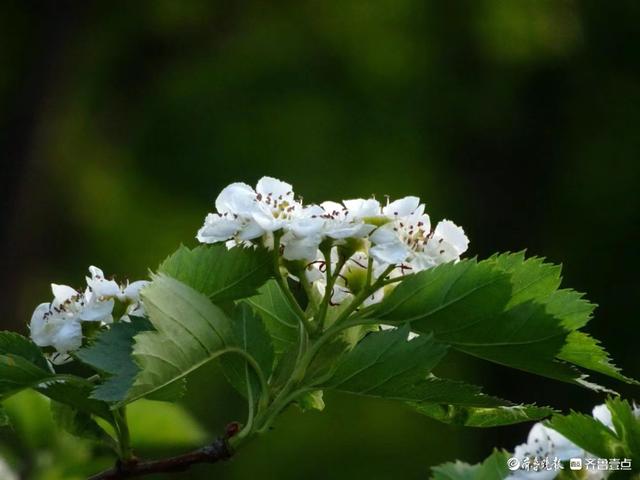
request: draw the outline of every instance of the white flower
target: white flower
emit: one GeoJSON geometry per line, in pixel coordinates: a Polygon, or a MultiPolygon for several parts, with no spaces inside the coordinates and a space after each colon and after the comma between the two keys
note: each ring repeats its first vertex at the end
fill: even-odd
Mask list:
{"type": "MultiPolygon", "coordinates": [[[[224,241],[235,236],[247,226],[248,222],[241,219],[237,216],[232,214],[224,214],[210,213],[205,218],[204,224],[199,230],[196,236],[197,240],[202,243],[214,243],[224,241]]],[[[256,238],[262,234],[262,230],[258,226],[255,237],[248,228],[244,231],[246,239],[256,238]]]]}
{"type": "Polygon", "coordinates": [[[283,252],[283,257],[288,260],[301,260],[314,261],[318,256],[318,248],[323,239],[323,227],[325,223],[325,219],[323,218],[324,210],[320,207],[316,205],[312,205],[297,211],[287,226],[288,230],[281,238],[281,243],[284,247],[283,252]]]}
{"type": "Polygon", "coordinates": [[[63,310],[49,303],[43,303],[37,306],[31,318],[30,327],[30,331],[31,337],[35,344],[42,347],[53,346],[59,353],[66,353],[78,349],[82,343],[82,330],[79,316],[74,312],[63,310]]]}
{"type": "MultiPolygon", "coordinates": [[[[547,459],[552,462],[554,458],[564,461],[574,457],[578,457],[583,455],[583,450],[555,431],[545,426],[541,423],[536,423],[530,431],[526,443],[520,445],[515,448],[513,456],[521,461],[528,458],[531,462],[536,458],[540,461],[547,459]]],[[[522,479],[541,480],[553,479],[557,474],[556,470],[544,470],[534,471],[519,470],[507,477],[510,480],[522,479]]]]}
{"type": "Polygon", "coordinates": [[[87,321],[107,325],[113,322],[112,313],[116,299],[126,304],[124,320],[128,320],[130,315],[141,316],[145,314],[143,304],[140,298],[140,290],[149,282],[137,281],[121,286],[113,280],[107,280],[101,269],[92,265],[89,269],[91,276],[86,278],[87,286],[83,293],[67,285],[51,284],[53,299],[50,303],[41,303],[34,311],[29,327],[33,342],[42,347],[53,347],[57,353],[49,356],[50,361],[55,364],[65,363],[72,358],[67,354],[82,347],[82,322],[87,321]]]}
{"type": "Polygon", "coordinates": [[[342,204],[330,201],[326,201],[321,204],[323,211],[323,217],[325,218],[324,229],[325,235],[333,239],[362,238],[368,235],[376,226],[364,223],[365,217],[373,217],[379,214],[380,209],[377,201],[372,199],[370,200],[356,199],[354,200],[345,200],[342,204]]]}
{"type": "Polygon", "coordinates": [[[424,204],[416,204],[416,197],[409,197],[391,203],[382,210],[389,217],[391,221],[378,228],[371,234],[370,238],[374,246],[371,250],[371,255],[382,263],[391,264],[400,264],[406,261],[410,261],[417,253],[423,252],[430,232],[431,225],[429,216],[424,213],[424,204]]]}
{"type": "MultiPolygon", "coordinates": [[[[358,198],[338,202],[328,201],[304,207],[301,202],[296,201],[290,184],[271,177],[262,177],[254,188],[244,183],[232,183],[222,190],[215,202],[216,212],[208,214],[197,235],[199,241],[205,243],[225,242],[226,247],[260,245],[269,249],[275,248],[275,239],[279,239],[284,259],[314,263],[321,257],[318,251],[323,244],[344,247],[341,253],[363,251],[384,269],[389,266],[398,267],[390,273],[391,277],[419,271],[452,261],[457,261],[466,250],[469,242],[463,230],[448,220],[441,221],[432,232],[430,219],[418,197],[409,196],[381,205],[377,200],[358,198]]],[[[338,299],[354,290],[337,282],[335,295],[338,299]]]]}
{"type": "Polygon", "coordinates": [[[463,229],[447,219],[439,222],[431,237],[429,239],[425,251],[426,256],[431,257],[437,263],[442,263],[457,260],[468,249],[469,241],[465,234],[463,229]]]}
{"type": "MultiPolygon", "coordinates": [[[[329,299],[330,305],[335,306],[351,300],[365,285],[368,265],[368,256],[363,252],[357,252],[345,261],[335,282],[329,299]]],[[[319,254],[317,260],[309,265],[305,271],[306,276],[321,297],[325,294],[327,284],[325,259],[319,254]]],[[[365,307],[382,301],[384,294],[383,289],[378,289],[362,302],[365,307]]],[[[372,282],[376,280],[382,273],[384,269],[374,261],[372,267],[372,282]]],[[[337,248],[331,250],[331,271],[335,272],[338,262],[337,248]]]]}
{"type": "Polygon", "coordinates": [[[77,316],[78,320],[89,321],[95,321],[109,323],[112,321],[111,313],[113,309],[114,303],[113,299],[99,296],[88,286],[83,294],[66,285],[52,284],[51,286],[54,297],[52,304],[52,310],[57,313],[59,312],[68,316],[77,316]]]}
{"type": "Polygon", "coordinates": [[[390,203],[382,209],[384,214],[390,221],[376,229],[369,237],[374,245],[369,253],[380,262],[392,265],[398,265],[402,274],[406,269],[413,273],[437,266],[442,263],[459,260],[461,254],[467,250],[469,242],[462,228],[447,220],[440,222],[432,233],[430,218],[424,211],[424,204],[420,204],[418,197],[406,197],[390,203]]]}
{"type": "Polygon", "coordinates": [[[203,225],[195,237],[202,243],[214,243],[234,239],[239,242],[253,240],[261,237],[267,233],[282,229],[302,207],[300,203],[295,200],[291,185],[271,177],[263,177],[258,182],[255,189],[245,183],[234,183],[224,188],[215,201],[217,213],[208,214],[203,225]]]}
{"type": "Polygon", "coordinates": [[[99,268],[94,266],[90,266],[89,271],[92,277],[85,277],[87,285],[93,292],[93,293],[99,297],[107,298],[116,297],[121,294],[121,287],[113,280],[107,280],[104,275],[103,271],[99,268]]]}

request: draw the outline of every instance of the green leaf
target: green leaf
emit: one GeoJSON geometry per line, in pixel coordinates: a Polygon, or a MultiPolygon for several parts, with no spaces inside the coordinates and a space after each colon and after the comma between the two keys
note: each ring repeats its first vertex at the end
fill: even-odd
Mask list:
{"type": "Polygon", "coordinates": [[[481,463],[473,465],[458,461],[443,464],[432,468],[432,480],[500,480],[506,478],[510,473],[507,466],[507,461],[510,455],[504,451],[495,450],[492,454],[481,463]]]}
{"type": "Polygon", "coordinates": [[[228,249],[223,245],[202,245],[192,249],[182,246],[162,263],[159,268],[159,272],[170,276],[188,285],[192,288],[208,296],[216,303],[252,296],[272,275],[271,258],[270,252],[264,249],[243,248],[239,247],[228,249]]]}
{"type": "Polygon", "coordinates": [[[561,266],[545,263],[543,258],[535,257],[525,258],[525,251],[515,253],[505,253],[492,256],[486,263],[492,263],[501,270],[510,274],[510,279],[512,286],[512,294],[507,306],[513,306],[533,300],[538,300],[547,298],[557,290],[561,282],[561,266]]]}
{"type": "Polygon", "coordinates": [[[117,446],[114,440],[90,415],[85,412],[79,411],[64,404],[52,400],[51,405],[51,410],[54,421],[60,428],[75,436],[105,444],[117,451],[117,446]]]}
{"type": "Polygon", "coordinates": [[[399,284],[384,300],[376,312],[376,317],[383,323],[397,323],[412,322],[412,327],[420,331],[429,331],[439,334],[445,335],[464,330],[501,313],[510,299],[512,289],[509,275],[487,262],[478,263],[474,260],[464,260],[457,263],[448,263],[410,276],[399,284]]]}
{"type": "Polygon", "coordinates": [[[7,331],[0,331],[0,355],[12,354],[23,358],[38,367],[49,372],[50,369],[46,359],[42,353],[41,349],[30,340],[16,333],[7,331]]]}
{"type": "Polygon", "coordinates": [[[411,341],[407,340],[409,329],[404,327],[396,329],[371,333],[364,338],[356,347],[341,358],[333,376],[323,387],[364,395],[403,400],[422,400],[427,375],[447,353],[447,346],[436,343],[430,335],[419,336],[411,341]]]}
{"type": "Polygon", "coordinates": [[[91,398],[93,385],[87,381],[79,377],[75,377],[65,376],[61,378],[57,376],[42,382],[35,388],[38,392],[57,402],[62,403],[80,411],[100,417],[113,424],[113,416],[110,407],[107,403],[91,398]]]}
{"type": "Polygon", "coordinates": [[[180,399],[186,394],[187,384],[186,378],[182,378],[146,395],[146,399],[164,402],[174,402],[180,399]]]}
{"type": "Polygon", "coordinates": [[[548,407],[540,407],[533,405],[521,405],[490,407],[475,407],[455,405],[448,405],[429,403],[412,404],[418,412],[444,423],[461,426],[476,427],[489,427],[502,426],[525,422],[540,420],[553,414],[554,410],[548,407]]]}
{"type": "Polygon", "coordinates": [[[49,368],[38,347],[20,335],[4,332],[0,337],[0,347],[4,353],[0,355],[0,398],[4,399],[25,389],[31,388],[52,399],[70,406],[78,410],[100,416],[108,421],[112,421],[112,416],[109,408],[106,403],[95,400],[89,398],[93,385],[84,379],[73,375],[56,375],[49,368]]]}
{"type": "Polygon", "coordinates": [[[259,289],[258,295],[250,297],[247,301],[259,312],[263,319],[266,328],[272,338],[275,351],[277,355],[280,355],[289,348],[294,347],[297,343],[299,334],[298,329],[299,320],[295,312],[290,305],[280,288],[275,280],[270,280],[259,289]]]}
{"type": "Polygon", "coordinates": [[[435,339],[465,353],[510,367],[595,389],[603,388],[584,380],[585,376],[570,363],[621,379],[630,380],[620,374],[596,345],[587,343],[583,336],[578,335],[568,338],[570,331],[584,325],[591,317],[594,306],[583,299],[582,295],[570,290],[557,290],[560,283],[560,267],[548,264],[538,258],[525,259],[523,253],[498,255],[479,263],[474,260],[446,264],[408,277],[384,300],[374,316],[384,323],[411,322],[412,331],[433,334],[435,339]]]}
{"type": "Polygon", "coordinates": [[[563,326],[569,330],[574,330],[582,327],[591,319],[595,306],[584,298],[584,294],[568,289],[558,289],[561,281],[561,266],[544,263],[544,259],[537,257],[525,258],[524,252],[514,253],[506,253],[494,256],[486,261],[493,264],[510,275],[513,288],[512,297],[507,306],[512,307],[530,301],[544,305],[548,313],[561,320],[563,326]]]}
{"type": "Polygon", "coordinates": [[[16,333],[4,331],[0,333],[0,399],[5,398],[27,388],[34,387],[40,382],[54,375],[40,349],[28,339],[16,333]]]}
{"type": "Polygon", "coordinates": [[[491,258],[502,269],[512,274],[512,282],[514,286],[514,294],[510,306],[530,300],[545,306],[546,311],[559,320],[564,328],[571,331],[556,358],[628,383],[637,383],[637,381],[623,375],[597,341],[586,334],[575,330],[584,326],[592,317],[595,305],[584,299],[584,294],[568,289],[559,289],[561,267],[545,263],[541,258],[534,258],[525,259],[523,252],[515,254],[502,254],[491,258]]]}
{"type": "Polygon", "coordinates": [[[136,335],[133,353],[134,359],[141,369],[126,399],[127,402],[149,395],[177,381],[182,381],[187,375],[206,363],[226,352],[231,334],[231,327],[229,319],[221,309],[212,304],[206,296],[183,283],[165,275],[158,275],[141,293],[150,321],[156,330],[142,332],[136,335]]]}
{"type": "MultiPolygon", "coordinates": [[[[274,353],[270,337],[261,319],[247,303],[241,302],[234,309],[232,321],[233,339],[233,344],[244,351],[256,361],[266,380],[272,374],[274,359],[274,353]]],[[[256,401],[260,393],[261,386],[256,373],[244,358],[238,355],[222,356],[220,361],[226,376],[234,387],[243,395],[248,398],[249,394],[256,401]]]]}
{"type": "Polygon", "coordinates": [[[418,400],[409,401],[409,405],[414,407],[419,406],[424,403],[431,403],[446,404],[476,407],[512,406],[512,402],[495,397],[483,394],[480,387],[466,383],[462,381],[437,377],[433,375],[429,375],[426,380],[414,386],[414,395],[418,400]]]}
{"type": "Polygon", "coordinates": [[[558,358],[582,367],[617,379],[628,383],[639,384],[639,382],[622,374],[620,369],[613,364],[609,355],[601,346],[599,341],[580,331],[575,331],[568,334],[567,341],[558,355],[558,358]]]}
{"type": "MultiPolygon", "coordinates": [[[[555,360],[556,355],[562,347],[567,333],[558,320],[546,312],[544,306],[528,301],[509,306],[512,299],[511,275],[497,267],[495,259],[478,263],[474,260],[466,260],[456,263],[449,263],[417,274],[406,279],[384,300],[376,315],[383,323],[411,322],[412,331],[433,334],[438,341],[446,343],[463,352],[501,364],[571,382],[579,378],[580,374],[555,360]]],[[[520,296],[524,299],[525,287],[520,286],[520,296]]]]}
{"type": "Polygon", "coordinates": [[[190,447],[202,444],[207,440],[208,434],[184,407],[178,404],[173,404],[151,401],[142,399],[127,406],[127,415],[133,447],[142,448],[190,447]]]}
{"type": "Polygon", "coordinates": [[[602,423],[591,416],[576,412],[572,412],[568,415],[555,415],[547,422],[547,426],[558,432],[575,444],[592,454],[601,458],[612,458],[617,456],[621,457],[623,447],[613,431],[602,423]]]}
{"type": "Polygon", "coordinates": [[[612,422],[618,437],[624,446],[624,457],[635,459],[640,458],[640,419],[634,414],[634,410],[628,401],[618,398],[611,398],[606,401],[607,407],[611,413],[612,417],[612,422]]]}
{"type": "Polygon", "coordinates": [[[134,342],[134,336],[141,332],[154,329],[150,322],[143,318],[132,317],[131,322],[118,322],[112,325],[110,329],[100,334],[92,344],[79,350],[75,355],[79,360],[108,376],[107,380],[95,388],[92,394],[92,398],[109,402],[119,401],[124,398],[131,387],[140,369],[131,356],[134,342]]]}
{"type": "Polygon", "coordinates": [[[0,399],[3,399],[24,389],[35,387],[41,382],[52,377],[53,373],[47,370],[42,369],[23,357],[9,353],[0,355],[0,399]]]}

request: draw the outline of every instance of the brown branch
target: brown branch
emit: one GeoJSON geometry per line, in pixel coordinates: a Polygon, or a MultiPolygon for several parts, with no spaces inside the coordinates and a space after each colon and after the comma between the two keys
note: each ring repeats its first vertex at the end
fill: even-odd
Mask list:
{"type": "Polygon", "coordinates": [[[166,473],[179,472],[187,470],[194,464],[203,463],[214,463],[223,460],[227,460],[233,455],[233,451],[229,446],[227,441],[228,435],[218,438],[210,444],[188,453],[181,455],[164,459],[145,461],[132,460],[126,463],[118,461],[115,467],[97,474],[89,478],[89,480],[117,480],[159,473],[166,473]]]}

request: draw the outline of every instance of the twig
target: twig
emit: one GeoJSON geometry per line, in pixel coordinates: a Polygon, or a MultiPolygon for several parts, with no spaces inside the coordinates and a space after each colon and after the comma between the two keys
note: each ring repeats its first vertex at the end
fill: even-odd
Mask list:
{"type": "Polygon", "coordinates": [[[188,453],[164,459],[145,461],[139,461],[133,460],[126,463],[118,462],[114,468],[102,472],[90,477],[89,480],[118,480],[160,473],[166,473],[179,472],[187,470],[193,465],[201,463],[215,463],[219,461],[228,459],[234,454],[227,442],[227,437],[223,436],[218,438],[210,444],[201,448],[188,453]]]}

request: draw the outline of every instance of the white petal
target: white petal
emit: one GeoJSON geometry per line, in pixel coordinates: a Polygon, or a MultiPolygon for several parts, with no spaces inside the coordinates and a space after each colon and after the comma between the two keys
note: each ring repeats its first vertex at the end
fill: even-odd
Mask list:
{"type": "Polygon", "coordinates": [[[123,291],[124,299],[131,302],[136,302],[140,300],[140,293],[141,289],[148,285],[151,282],[144,280],[138,280],[140,281],[135,281],[127,285],[123,291]]]}
{"type": "Polygon", "coordinates": [[[354,223],[340,222],[327,229],[327,235],[334,239],[351,238],[363,238],[370,234],[376,227],[373,225],[369,225],[365,223],[354,223]]]}
{"type": "Polygon", "coordinates": [[[95,266],[90,266],[89,269],[92,278],[104,278],[104,274],[102,270],[99,268],[95,266]]]}
{"type": "Polygon", "coordinates": [[[390,203],[382,209],[383,214],[391,218],[397,217],[401,217],[409,215],[418,209],[420,205],[420,198],[412,196],[408,196],[401,199],[396,200],[390,203]]]}
{"type": "Polygon", "coordinates": [[[79,295],[79,292],[67,285],[51,284],[51,287],[55,300],[58,304],[62,304],[71,299],[79,295]]]}
{"type": "Polygon", "coordinates": [[[225,213],[243,215],[249,215],[256,207],[256,192],[248,184],[237,182],[229,185],[222,190],[215,201],[216,210],[220,213],[225,213]]]}
{"type": "Polygon", "coordinates": [[[397,264],[401,263],[406,259],[410,252],[404,243],[399,241],[397,242],[391,242],[378,245],[375,246],[370,249],[370,253],[378,262],[389,264],[397,264]]]}
{"type": "Polygon", "coordinates": [[[561,460],[568,460],[575,457],[582,457],[584,454],[584,450],[573,443],[568,439],[559,433],[552,429],[545,427],[546,432],[553,446],[553,452],[551,456],[557,457],[561,460]]]}
{"type": "Polygon", "coordinates": [[[436,258],[423,252],[417,252],[412,258],[409,262],[411,269],[408,273],[416,273],[428,269],[435,267],[438,263],[436,258]]]}
{"type": "Polygon", "coordinates": [[[381,213],[380,205],[378,201],[374,199],[352,199],[350,200],[344,200],[344,204],[348,210],[350,218],[359,219],[367,217],[375,217],[380,215],[381,213]]]}
{"type": "Polygon", "coordinates": [[[293,219],[288,223],[287,228],[291,230],[296,236],[316,235],[320,233],[325,223],[325,219],[321,217],[324,213],[324,210],[319,206],[313,205],[305,208],[295,215],[293,219]]]}
{"type": "Polygon", "coordinates": [[[231,216],[223,216],[216,214],[208,214],[203,225],[197,233],[196,238],[202,243],[214,243],[227,240],[235,235],[242,226],[242,221],[231,216]]]}
{"type": "Polygon", "coordinates": [[[339,216],[343,217],[346,212],[345,206],[339,203],[331,201],[325,201],[320,204],[324,212],[329,215],[335,216],[339,216]]]}
{"type": "Polygon", "coordinates": [[[594,407],[592,413],[594,418],[602,423],[608,427],[612,429],[614,428],[613,424],[612,415],[606,404],[602,404],[594,407]]]}
{"type": "Polygon", "coordinates": [[[287,227],[297,236],[319,235],[322,230],[323,226],[325,222],[322,218],[307,218],[305,219],[297,219],[291,222],[287,227]]]}
{"type": "Polygon", "coordinates": [[[107,321],[108,317],[110,317],[114,306],[114,300],[111,299],[106,301],[92,301],[83,308],[79,315],[80,319],[86,321],[107,321]]]}
{"type": "Polygon", "coordinates": [[[283,236],[282,243],[284,246],[283,257],[288,260],[303,260],[312,261],[317,258],[319,245],[322,239],[319,235],[315,235],[302,237],[297,237],[289,231],[288,233],[283,236]]]}
{"type": "Polygon", "coordinates": [[[443,238],[448,243],[453,246],[459,255],[463,253],[468,249],[469,241],[463,229],[452,222],[448,220],[443,220],[437,224],[434,234],[434,238],[443,238]]]}
{"type": "Polygon", "coordinates": [[[82,329],[80,323],[74,320],[62,322],[52,338],[52,346],[59,352],[64,353],[78,349],[82,344],[82,329]]]}
{"type": "Polygon", "coordinates": [[[271,194],[272,197],[277,198],[281,196],[284,198],[293,198],[292,185],[272,177],[264,176],[258,182],[256,186],[256,192],[265,196],[271,194]]]}
{"type": "Polygon", "coordinates": [[[370,238],[371,242],[375,244],[395,243],[400,241],[397,234],[393,229],[393,225],[387,224],[378,228],[371,233],[370,238]]]}
{"type": "Polygon", "coordinates": [[[265,234],[265,230],[256,222],[253,220],[248,220],[242,227],[237,234],[237,236],[240,241],[246,241],[255,239],[260,237],[265,234]]]}
{"type": "Polygon", "coordinates": [[[269,232],[273,232],[280,229],[284,227],[287,221],[280,219],[275,218],[270,210],[263,208],[264,204],[260,204],[261,208],[251,214],[251,218],[265,231],[269,232]]]}
{"type": "Polygon", "coordinates": [[[87,284],[93,291],[98,297],[117,297],[121,295],[121,289],[119,285],[113,280],[107,280],[102,277],[94,277],[92,278],[86,277],[87,284]]]}
{"type": "Polygon", "coordinates": [[[45,314],[49,313],[50,305],[49,303],[42,303],[37,306],[33,313],[29,326],[30,330],[30,335],[35,344],[39,346],[46,346],[50,345],[50,337],[45,328],[46,324],[45,321],[45,314]]]}
{"type": "Polygon", "coordinates": [[[429,256],[435,265],[439,265],[440,264],[458,260],[459,256],[458,251],[450,244],[442,239],[432,237],[428,242],[423,255],[429,256]]]}

